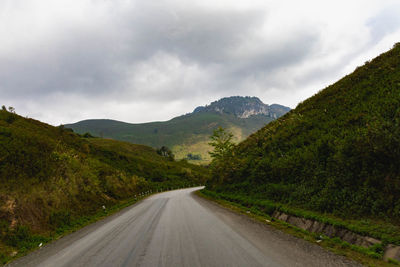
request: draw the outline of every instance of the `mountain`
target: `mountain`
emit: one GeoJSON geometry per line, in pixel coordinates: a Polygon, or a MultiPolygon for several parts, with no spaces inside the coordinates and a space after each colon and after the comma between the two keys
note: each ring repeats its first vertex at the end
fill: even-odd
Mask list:
{"type": "Polygon", "coordinates": [[[125,141],[133,143],[147,145],[156,148],[167,146],[171,149],[178,159],[186,158],[190,154],[190,158],[194,159],[198,162],[208,162],[210,158],[207,151],[210,151],[209,143],[209,137],[215,128],[222,127],[228,129],[235,134],[236,142],[240,141],[266,124],[288,112],[290,108],[276,104],[268,106],[256,97],[245,97],[235,96],[220,99],[206,106],[197,107],[192,113],[177,117],[165,122],[154,122],[138,124],[134,124],[111,120],[86,120],[64,126],[72,129],[76,132],[83,134],[87,132],[93,135],[125,141]]]}
{"type": "Polygon", "coordinates": [[[200,166],[190,164],[183,161],[177,162],[161,156],[151,147],[107,139],[95,138],[85,138],[62,127],[54,127],[32,119],[27,119],[5,110],[0,110],[0,264],[6,262],[9,258],[39,245],[39,243],[51,240],[58,232],[70,231],[90,219],[92,215],[102,212],[102,205],[108,208],[125,203],[136,194],[145,191],[204,183],[206,176],[206,170],[200,166]]]}
{"type": "Polygon", "coordinates": [[[192,113],[206,113],[208,112],[212,113],[227,114],[231,114],[238,118],[242,118],[242,119],[257,115],[264,115],[270,118],[277,118],[281,116],[290,111],[290,108],[280,105],[274,104],[270,106],[263,103],[259,98],[255,97],[246,97],[235,96],[231,97],[223,98],[217,101],[212,102],[210,105],[197,107],[192,113]]]}
{"type": "Polygon", "coordinates": [[[323,213],[328,213],[350,218],[391,218],[392,222],[400,220],[400,42],[389,51],[360,67],[350,74],[301,103],[293,110],[277,120],[270,123],[246,139],[222,160],[212,162],[213,178],[207,186],[210,190],[235,194],[262,200],[268,200],[323,213]]]}

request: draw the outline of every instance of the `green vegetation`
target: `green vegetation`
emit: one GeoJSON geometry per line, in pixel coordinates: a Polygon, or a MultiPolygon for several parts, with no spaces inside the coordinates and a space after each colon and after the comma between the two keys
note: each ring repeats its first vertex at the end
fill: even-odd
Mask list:
{"type": "MultiPolygon", "coordinates": [[[[214,174],[218,174],[225,171],[230,171],[229,167],[231,160],[234,160],[234,155],[233,150],[235,146],[232,140],[233,138],[233,134],[220,127],[214,131],[211,137],[211,141],[209,144],[214,150],[209,153],[212,159],[210,166],[211,172],[214,174]]],[[[218,175],[213,175],[213,179],[212,183],[221,184],[223,180],[219,180],[223,177],[218,175]]]]}
{"type": "Polygon", "coordinates": [[[263,199],[304,209],[350,218],[382,218],[398,224],[400,215],[400,45],[396,45],[393,49],[361,67],[357,68],[354,72],[305,101],[281,118],[270,123],[241,143],[233,151],[234,157],[218,159],[222,168],[214,169],[208,188],[217,192],[226,192],[250,196],[255,199],[263,199]]]}
{"type": "Polygon", "coordinates": [[[162,147],[156,150],[157,154],[158,154],[166,158],[167,158],[172,161],[174,160],[174,155],[171,150],[167,147],[166,146],[162,146],[162,147]]]}
{"type": "Polygon", "coordinates": [[[189,160],[195,160],[193,161],[198,160],[202,160],[202,159],[201,155],[189,153],[188,155],[187,153],[186,159],[189,160]]]}
{"type": "Polygon", "coordinates": [[[165,122],[155,122],[139,124],[132,124],[118,121],[108,120],[89,120],[67,125],[66,126],[81,134],[88,133],[97,136],[139,144],[147,145],[155,148],[159,148],[163,146],[169,147],[177,159],[182,159],[186,158],[188,154],[200,155],[201,160],[191,160],[191,162],[205,164],[209,163],[210,159],[208,153],[211,149],[208,143],[208,138],[212,133],[214,129],[221,127],[229,129],[235,133],[237,143],[259,129],[267,123],[284,114],[291,109],[278,105],[274,105],[268,106],[262,103],[258,98],[242,97],[230,97],[216,101],[205,107],[199,107],[192,113],[177,117],[165,122]],[[254,115],[247,117],[245,112],[251,110],[256,112],[254,115]]]}
{"type": "Polygon", "coordinates": [[[81,136],[64,127],[54,127],[32,119],[27,119],[4,109],[0,113],[0,259],[2,263],[58,236],[64,233],[75,230],[82,226],[135,201],[134,196],[144,192],[203,184],[208,176],[205,168],[189,164],[185,161],[174,161],[171,157],[157,154],[155,149],[145,146],[107,139],[94,138],[89,134],[81,136]],[[106,211],[102,210],[105,205],[106,211]]]}
{"type": "Polygon", "coordinates": [[[211,137],[211,141],[209,144],[213,147],[213,151],[209,152],[212,158],[214,163],[220,162],[228,157],[232,157],[232,150],[234,147],[233,141],[232,143],[233,134],[228,132],[224,129],[220,127],[218,129],[214,130],[213,134],[211,137]]]}

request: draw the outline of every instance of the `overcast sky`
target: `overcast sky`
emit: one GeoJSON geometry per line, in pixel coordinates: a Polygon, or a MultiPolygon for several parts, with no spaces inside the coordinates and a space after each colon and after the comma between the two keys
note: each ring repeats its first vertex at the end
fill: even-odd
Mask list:
{"type": "Polygon", "coordinates": [[[358,66],[389,49],[400,40],[400,0],[297,1],[205,0],[198,1],[182,0],[131,1],[127,0],[0,0],[0,105],[14,106],[19,114],[37,119],[55,125],[93,118],[108,118],[131,122],[142,122],[168,119],[191,111],[197,106],[207,104],[222,97],[237,95],[258,97],[266,104],[278,103],[294,108],[297,104],[352,71],[358,66]]]}

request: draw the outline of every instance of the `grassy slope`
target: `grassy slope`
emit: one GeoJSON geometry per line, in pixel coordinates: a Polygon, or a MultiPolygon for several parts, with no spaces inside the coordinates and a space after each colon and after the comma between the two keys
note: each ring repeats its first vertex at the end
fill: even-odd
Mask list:
{"type": "Polygon", "coordinates": [[[208,144],[210,134],[219,126],[230,129],[236,133],[240,141],[272,120],[271,118],[264,116],[253,116],[247,119],[241,119],[232,115],[212,113],[195,113],[178,117],[166,122],[157,122],[138,124],[132,124],[109,120],[89,120],[67,125],[75,131],[82,134],[86,132],[90,132],[94,135],[151,146],[156,148],[164,145],[170,147],[178,159],[185,158],[188,153],[197,154],[201,155],[204,163],[209,162],[209,157],[208,152],[210,148],[208,144]]]}
{"type": "Polygon", "coordinates": [[[300,104],[292,111],[253,134],[235,149],[235,158],[224,163],[220,172],[214,172],[213,178],[208,187],[218,192],[231,193],[255,200],[262,199],[317,212],[333,214],[346,219],[386,220],[390,224],[399,225],[400,211],[400,45],[396,45],[393,49],[360,67],[354,72],[300,104]]]}
{"type": "Polygon", "coordinates": [[[53,236],[61,228],[68,226],[83,217],[93,215],[102,210],[102,205],[109,207],[123,203],[135,194],[151,189],[191,185],[195,183],[203,183],[205,179],[205,170],[201,167],[191,165],[185,162],[172,162],[160,156],[150,147],[111,140],[95,138],[82,138],[74,133],[4,111],[0,111],[0,262],[8,259],[10,254],[23,252],[53,236]]]}

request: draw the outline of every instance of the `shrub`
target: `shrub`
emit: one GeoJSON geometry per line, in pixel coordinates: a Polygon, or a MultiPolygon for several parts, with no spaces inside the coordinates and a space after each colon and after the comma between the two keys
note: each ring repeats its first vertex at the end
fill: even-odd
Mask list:
{"type": "Polygon", "coordinates": [[[49,217],[49,223],[53,228],[54,229],[62,227],[69,226],[71,223],[71,215],[69,211],[65,210],[61,210],[61,211],[52,212],[49,217]]]}

